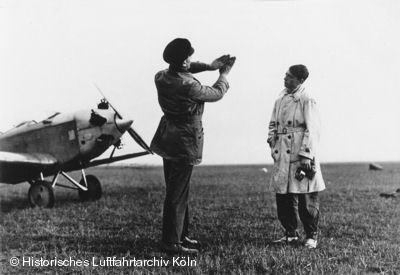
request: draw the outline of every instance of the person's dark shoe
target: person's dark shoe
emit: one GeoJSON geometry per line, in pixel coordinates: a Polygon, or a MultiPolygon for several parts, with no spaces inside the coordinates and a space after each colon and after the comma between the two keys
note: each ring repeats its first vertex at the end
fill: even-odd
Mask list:
{"type": "Polygon", "coordinates": [[[167,244],[163,242],[161,244],[161,250],[169,254],[181,254],[194,255],[198,253],[199,251],[196,249],[189,248],[182,245],[178,243],[172,244],[167,244]]]}
{"type": "Polygon", "coordinates": [[[185,247],[199,249],[201,247],[201,243],[197,240],[193,239],[190,239],[189,237],[184,237],[182,241],[182,245],[185,247]]]}

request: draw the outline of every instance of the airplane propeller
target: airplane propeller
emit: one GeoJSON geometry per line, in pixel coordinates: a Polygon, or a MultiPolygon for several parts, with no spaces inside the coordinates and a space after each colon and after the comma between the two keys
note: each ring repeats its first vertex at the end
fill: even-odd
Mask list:
{"type": "MultiPolygon", "coordinates": [[[[127,131],[129,134],[135,141],[137,143],[145,150],[150,153],[153,154],[152,150],[150,148],[145,142],[136,132],[133,128],[134,127],[131,127],[127,129],[127,131]]],[[[103,97],[106,102],[114,111],[119,119],[123,119],[122,115],[116,109],[105,96],[100,89],[95,83],[93,83],[97,89],[103,97]]]]}

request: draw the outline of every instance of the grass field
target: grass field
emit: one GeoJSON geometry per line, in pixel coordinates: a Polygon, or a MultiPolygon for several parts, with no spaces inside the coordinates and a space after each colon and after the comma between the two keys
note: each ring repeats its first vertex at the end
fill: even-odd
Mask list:
{"type": "MultiPolygon", "coordinates": [[[[275,195],[268,188],[269,175],[259,170],[264,166],[196,166],[192,179],[191,196],[192,234],[204,244],[201,253],[195,259],[196,266],[172,266],[172,259],[158,250],[161,224],[161,213],[164,195],[164,181],[161,167],[117,167],[91,168],[86,173],[97,175],[102,182],[104,194],[100,201],[79,203],[77,191],[57,188],[55,208],[51,209],[30,209],[26,197],[29,185],[25,183],[18,185],[0,185],[1,211],[1,252],[0,256],[1,274],[53,273],[116,274],[156,274],[165,273],[214,274],[387,274],[400,274],[400,197],[386,199],[380,197],[378,193],[400,189],[400,163],[386,163],[383,171],[368,171],[367,164],[328,164],[321,166],[328,189],[321,193],[320,241],[317,250],[310,251],[300,246],[272,245],[271,241],[283,233],[276,218],[275,195]],[[107,262],[107,257],[130,260],[161,259],[170,261],[167,267],[114,266],[94,266],[107,262]],[[55,259],[68,261],[72,266],[43,267],[22,265],[22,260],[40,260],[41,258],[49,260],[55,259]],[[17,257],[21,264],[16,267],[10,265],[10,257],[17,257]],[[78,267],[77,260],[88,261],[88,266],[78,267]]],[[[76,179],[80,174],[74,173],[76,179]]]]}

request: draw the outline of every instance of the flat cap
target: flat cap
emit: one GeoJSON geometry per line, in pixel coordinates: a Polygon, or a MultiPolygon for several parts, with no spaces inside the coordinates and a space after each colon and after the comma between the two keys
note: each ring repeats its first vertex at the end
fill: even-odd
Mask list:
{"type": "Polygon", "coordinates": [[[180,65],[186,59],[194,53],[194,49],[193,49],[189,40],[184,38],[176,38],[169,43],[164,50],[163,55],[163,57],[164,61],[170,64],[175,65],[180,65]]]}

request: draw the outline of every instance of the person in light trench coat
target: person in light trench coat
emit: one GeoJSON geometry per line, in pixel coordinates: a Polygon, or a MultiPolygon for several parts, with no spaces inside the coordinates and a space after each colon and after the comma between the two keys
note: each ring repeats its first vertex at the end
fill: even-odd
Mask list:
{"type": "Polygon", "coordinates": [[[303,65],[294,65],[289,68],[284,80],[285,88],[275,103],[269,126],[268,140],[271,150],[271,155],[274,161],[271,179],[271,184],[276,194],[278,217],[286,231],[284,237],[274,242],[287,242],[298,241],[297,224],[297,216],[302,221],[306,234],[305,245],[310,248],[315,248],[317,244],[317,236],[319,213],[319,202],[318,193],[325,189],[317,153],[317,145],[319,140],[320,120],[315,100],[310,97],[303,85],[308,76],[308,69],[303,65]],[[295,175],[297,168],[311,169],[312,164],[317,172],[312,179],[305,177],[301,180],[296,179],[295,175]]]}

